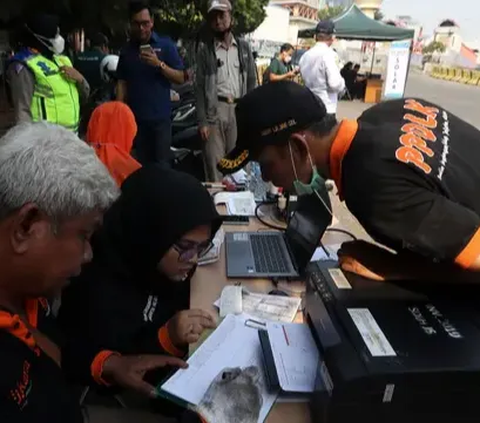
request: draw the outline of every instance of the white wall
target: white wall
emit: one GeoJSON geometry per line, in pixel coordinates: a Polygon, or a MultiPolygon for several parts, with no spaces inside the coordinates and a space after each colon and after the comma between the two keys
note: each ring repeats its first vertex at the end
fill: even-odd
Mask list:
{"type": "Polygon", "coordinates": [[[289,24],[290,18],[289,10],[280,6],[270,5],[265,8],[267,15],[263,22],[251,35],[252,38],[258,40],[268,40],[283,43],[287,42],[289,40],[290,34],[289,24]]]}

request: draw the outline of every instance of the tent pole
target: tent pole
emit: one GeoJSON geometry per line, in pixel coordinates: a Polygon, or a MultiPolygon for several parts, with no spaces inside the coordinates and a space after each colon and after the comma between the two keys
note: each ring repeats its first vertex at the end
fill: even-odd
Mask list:
{"type": "Polygon", "coordinates": [[[374,66],[376,50],[376,42],[374,42],[373,52],[371,64],[370,75],[372,75],[374,66]]]}

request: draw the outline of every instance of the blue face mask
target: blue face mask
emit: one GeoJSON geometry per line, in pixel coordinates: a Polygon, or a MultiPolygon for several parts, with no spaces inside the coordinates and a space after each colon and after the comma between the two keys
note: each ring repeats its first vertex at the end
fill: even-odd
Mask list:
{"type": "Polygon", "coordinates": [[[289,144],[290,153],[291,157],[292,165],[295,177],[295,181],[293,182],[293,186],[295,191],[298,196],[310,195],[321,190],[325,185],[325,180],[319,173],[316,166],[313,163],[310,153],[308,153],[308,157],[312,168],[312,177],[310,183],[306,184],[299,180],[292,152],[291,145],[289,144]]]}

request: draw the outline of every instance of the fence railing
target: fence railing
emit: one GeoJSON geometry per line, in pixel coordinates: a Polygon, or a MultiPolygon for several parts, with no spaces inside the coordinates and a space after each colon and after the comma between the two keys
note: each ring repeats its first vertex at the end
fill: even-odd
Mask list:
{"type": "Polygon", "coordinates": [[[430,75],[434,78],[475,86],[480,86],[480,71],[457,68],[438,66],[434,66],[431,71],[430,75]]]}

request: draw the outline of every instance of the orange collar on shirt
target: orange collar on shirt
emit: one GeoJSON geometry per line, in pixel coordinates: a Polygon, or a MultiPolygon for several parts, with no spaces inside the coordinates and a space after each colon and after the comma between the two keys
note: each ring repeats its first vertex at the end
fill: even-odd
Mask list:
{"type": "MultiPolygon", "coordinates": [[[[32,335],[32,334],[28,328],[18,315],[2,310],[0,313],[0,330],[6,330],[23,342],[38,354],[38,349],[35,340],[32,335]]],[[[36,328],[38,323],[38,317],[39,299],[28,299],[25,305],[26,316],[30,325],[34,328],[36,328]]]]}
{"type": "Polygon", "coordinates": [[[342,166],[343,160],[350,147],[353,140],[358,130],[358,122],[355,120],[343,120],[340,124],[339,129],[332,144],[330,152],[330,161],[329,166],[330,170],[330,174],[336,184],[340,198],[343,200],[342,191],[342,166]]]}

